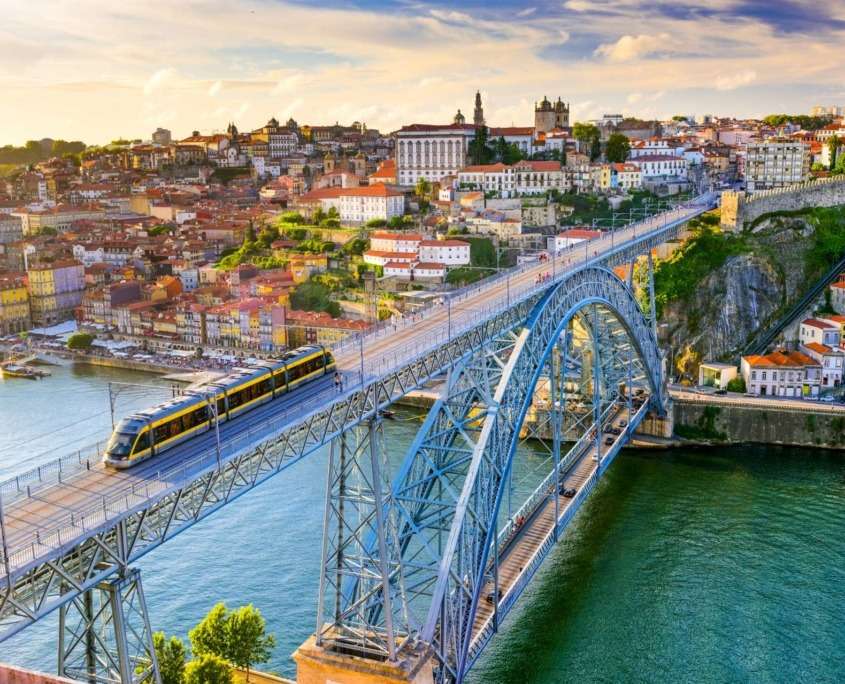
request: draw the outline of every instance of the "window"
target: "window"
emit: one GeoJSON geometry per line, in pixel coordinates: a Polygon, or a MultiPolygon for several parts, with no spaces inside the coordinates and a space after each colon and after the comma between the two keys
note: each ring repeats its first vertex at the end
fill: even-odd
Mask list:
{"type": "Polygon", "coordinates": [[[145,430],[138,438],[134,448],[133,453],[138,453],[150,447],[150,430],[145,430]]]}

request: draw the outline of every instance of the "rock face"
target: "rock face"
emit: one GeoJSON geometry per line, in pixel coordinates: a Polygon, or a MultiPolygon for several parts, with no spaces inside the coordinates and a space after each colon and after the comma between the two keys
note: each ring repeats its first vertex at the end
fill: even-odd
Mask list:
{"type": "Polygon", "coordinates": [[[813,228],[802,219],[780,219],[773,225],[761,225],[757,233],[748,236],[748,252],[728,258],[722,266],[708,275],[699,285],[689,300],[672,302],[665,307],[662,318],[665,324],[660,329],[661,341],[674,352],[675,362],[689,376],[697,376],[697,365],[703,359],[734,358],[756,332],[772,323],[783,310],[799,297],[817,275],[805,272],[806,256],[813,228]]]}

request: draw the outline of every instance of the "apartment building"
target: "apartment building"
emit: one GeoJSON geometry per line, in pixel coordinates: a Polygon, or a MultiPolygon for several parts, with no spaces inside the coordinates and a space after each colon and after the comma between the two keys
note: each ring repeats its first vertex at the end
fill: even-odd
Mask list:
{"type": "Polygon", "coordinates": [[[752,191],[783,187],[808,180],[810,169],[810,145],[802,141],[780,137],[750,143],[746,146],[744,169],[747,191],[752,191]]]}
{"type": "Polygon", "coordinates": [[[34,326],[49,326],[73,318],[75,309],[81,305],[85,284],[84,266],[74,259],[49,263],[30,265],[27,274],[29,288],[32,322],[34,326]]]}

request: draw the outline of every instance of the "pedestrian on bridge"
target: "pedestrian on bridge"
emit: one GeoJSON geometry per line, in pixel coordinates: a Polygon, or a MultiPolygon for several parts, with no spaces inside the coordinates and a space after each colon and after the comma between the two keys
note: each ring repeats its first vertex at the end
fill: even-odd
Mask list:
{"type": "Polygon", "coordinates": [[[334,381],[335,387],[338,393],[342,392],[343,386],[343,379],[340,373],[336,372],[334,377],[334,381]]]}

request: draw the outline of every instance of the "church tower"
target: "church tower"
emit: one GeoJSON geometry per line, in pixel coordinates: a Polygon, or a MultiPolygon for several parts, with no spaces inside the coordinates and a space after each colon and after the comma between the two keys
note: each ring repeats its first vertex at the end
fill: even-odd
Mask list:
{"type": "Polygon", "coordinates": [[[481,96],[478,90],[475,97],[475,104],[473,122],[476,127],[484,126],[485,124],[481,96]]]}
{"type": "Polygon", "coordinates": [[[460,109],[459,109],[454,117],[453,121],[455,125],[464,125],[465,123],[465,117],[462,113],[460,109]]]}

